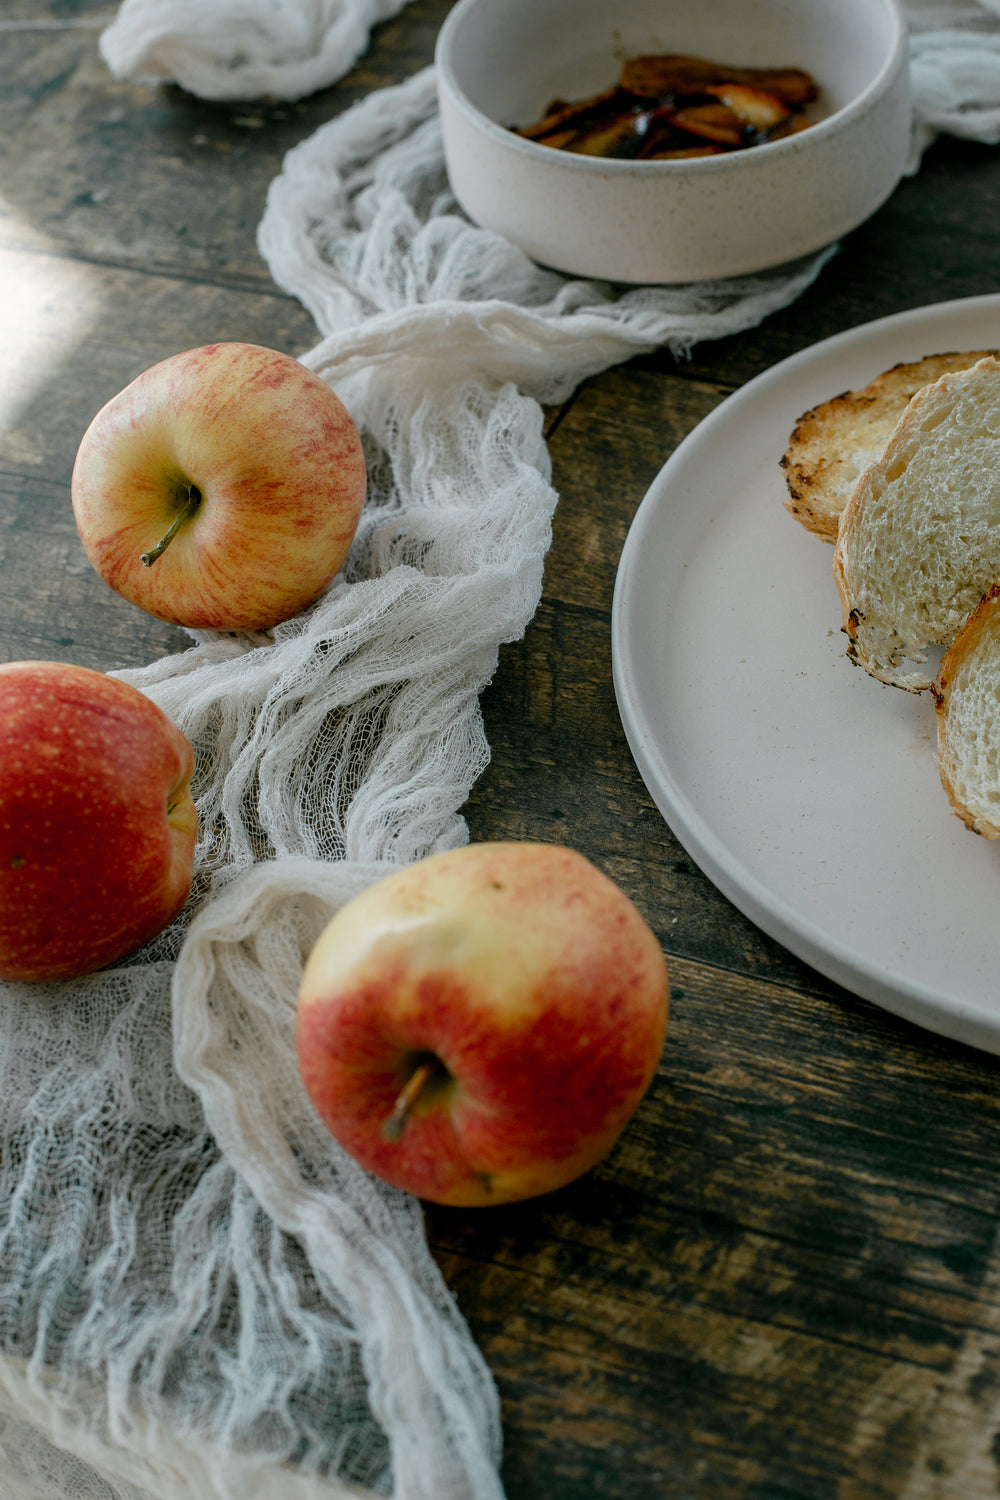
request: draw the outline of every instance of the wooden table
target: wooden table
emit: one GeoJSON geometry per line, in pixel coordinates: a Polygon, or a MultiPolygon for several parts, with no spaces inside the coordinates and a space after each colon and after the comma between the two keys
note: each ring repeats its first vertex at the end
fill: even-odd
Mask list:
{"type": "MultiPolygon", "coordinates": [[[[872,220],[850,236],[809,293],[756,331],[698,348],[690,364],[665,355],[640,358],[589,381],[547,419],[559,503],[542,604],[523,641],[506,648],[483,706],[494,758],[466,807],[472,838],[525,836],[575,844],[628,890],[664,943],[673,983],[672,1026],[655,1084],[619,1147],[595,1173],[550,1198],[490,1212],[428,1211],[430,1244],[499,1383],[505,1428],[504,1484],[514,1500],[984,1500],[1000,1486],[1000,1105],[997,1060],[916,1029],[830,984],[752,926],[717,892],[667,830],[634,768],[616,710],[610,670],[610,609],[616,565],[632,514],[669,452],[697,421],[750,377],[816,340],[885,313],[998,288],[1000,151],[944,139],[872,220]]],[[[208,105],[173,89],[116,85],[97,56],[98,23],[113,13],[101,0],[20,0],[8,10],[51,26],[2,34],[0,278],[22,289],[1,349],[6,420],[0,432],[0,654],[8,659],[54,657],[105,670],[139,664],[187,645],[186,637],[112,598],[84,560],[68,505],[68,482],[78,440],[96,407],[155,359],[213,338],[246,338],[301,353],[317,340],[309,315],[274,287],[254,243],[266,190],[288,149],[349,103],[426,65],[450,0],[416,0],[375,32],[368,53],[340,85],[294,105],[208,105]]]]}

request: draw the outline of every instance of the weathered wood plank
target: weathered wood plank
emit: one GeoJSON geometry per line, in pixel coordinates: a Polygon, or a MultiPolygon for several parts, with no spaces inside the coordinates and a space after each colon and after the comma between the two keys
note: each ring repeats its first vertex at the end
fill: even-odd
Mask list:
{"type": "MultiPolygon", "coordinates": [[[[844,1006],[675,959],[672,1027],[654,1086],[611,1157],[587,1178],[548,1199],[474,1215],[428,1209],[430,1239],[505,1394],[512,1447],[507,1472],[511,1500],[549,1492],[566,1497],[709,1496],[898,1496],[925,1463],[924,1422],[975,1350],[974,1368],[1000,1357],[996,1176],[991,1163],[1000,1130],[995,1063],[959,1047],[928,1043],[915,1029],[844,1006]]],[[[965,1393],[967,1434],[994,1420],[995,1391],[986,1379],[976,1397],[965,1393]]]]}

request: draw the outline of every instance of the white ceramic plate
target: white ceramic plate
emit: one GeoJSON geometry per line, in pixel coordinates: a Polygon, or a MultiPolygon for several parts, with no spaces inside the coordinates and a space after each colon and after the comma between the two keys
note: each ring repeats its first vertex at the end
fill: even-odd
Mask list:
{"type": "Polygon", "coordinates": [[[1000,846],[969,833],[951,812],[937,775],[934,707],[929,697],[882,686],[847,661],[829,544],[806,532],[785,510],[781,458],[797,418],[814,404],[866,382],[886,367],[937,352],[1000,346],[1000,295],[929,306],[862,326],[816,345],[758,376],[717,408],[685,439],[660,472],[637,512],[621,556],[613,607],[613,663],[619,711],[639,771],[669,826],[701,868],[740,910],[799,957],[856,994],[941,1034],[1000,1053],[1000,846]]]}

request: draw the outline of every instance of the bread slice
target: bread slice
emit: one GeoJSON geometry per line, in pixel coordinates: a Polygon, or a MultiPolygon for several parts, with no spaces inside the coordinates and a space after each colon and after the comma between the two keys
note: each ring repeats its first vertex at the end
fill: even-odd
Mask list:
{"type": "Polygon", "coordinates": [[[937,713],[938,764],[941,780],[954,811],[970,829],[991,839],[1000,837],[1000,585],[994,585],[966,621],[943,659],[933,690],[937,713]]]}
{"type": "Polygon", "coordinates": [[[911,398],[925,386],[952,371],[968,368],[997,350],[932,354],[918,361],[899,364],[882,373],[860,389],[844,392],[812,408],[798,419],[781,462],[787,486],[786,508],[804,527],[830,543],[836,543],[839,517],[861,472],[878,459],[911,398]]]}
{"type": "Polygon", "coordinates": [[[925,663],[930,645],[948,647],[979,600],[1000,577],[1000,360],[991,356],[960,372],[945,374],[912,398],[879,460],[864,470],[842,515],[833,566],[851,658],[877,679],[915,692],[932,685],[928,671],[905,671],[904,662],[925,663]]]}

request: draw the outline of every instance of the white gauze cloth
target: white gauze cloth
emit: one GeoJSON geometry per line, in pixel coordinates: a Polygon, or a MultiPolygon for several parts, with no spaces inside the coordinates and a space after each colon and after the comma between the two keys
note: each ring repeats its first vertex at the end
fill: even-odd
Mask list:
{"type": "Polygon", "coordinates": [[[903,7],[908,19],[910,35],[911,87],[914,116],[914,130],[909,169],[915,171],[923,152],[941,132],[990,144],[1000,143],[1000,0],[950,0],[907,0],[903,7]]]}
{"type": "MultiPolygon", "coordinates": [[[[195,744],[200,831],[193,896],[175,925],[127,964],[62,986],[4,986],[0,1011],[0,1492],[6,1500],[318,1500],[379,1493],[400,1500],[500,1500],[501,1427],[495,1385],[427,1249],[419,1204],[368,1177],[330,1140],[303,1092],[294,1058],[294,1001],[304,958],[328,916],[382,873],[468,838],[460,808],[489,757],[478,705],[502,643],[519,638],[538,604],[554,503],[540,402],[564,398],[582,378],[642,350],[673,349],[748,329],[798,296],[822,269],[825,254],[763,276],[676,288],[613,289],[542,271],[498,237],[471,227],[454,206],[443,168],[432,70],[370,97],[291,152],[270,193],[258,243],[275,280],[311,310],[321,338],[305,358],[344,398],[363,435],[370,472],[369,500],[346,569],[324,598],[293,621],[260,636],[195,633],[188,651],[122,675],[159,702],[195,744]]],[[[280,41],[279,15],[322,18],[323,6],[244,2],[280,41]]],[[[201,0],[198,14],[220,23],[233,8],[201,0]]],[[[121,9],[140,21],[141,0],[121,9]]]]}
{"type": "Polygon", "coordinates": [[[288,100],[303,97],[341,78],[365,49],[372,26],[399,13],[408,0],[124,0],[113,21],[101,34],[99,50],[116,78],[148,82],[173,82],[196,96],[220,101],[266,97],[288,100]]]}

